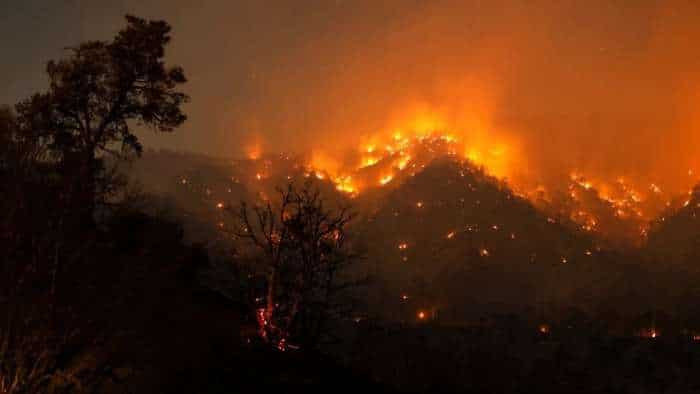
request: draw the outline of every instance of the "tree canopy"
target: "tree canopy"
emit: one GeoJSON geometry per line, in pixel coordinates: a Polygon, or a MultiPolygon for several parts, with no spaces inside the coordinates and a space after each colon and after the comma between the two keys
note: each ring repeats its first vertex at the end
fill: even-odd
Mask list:
{"type": "Polygon", "coordinates": [[[47,66],[50,85],[47,92],[36,94],[16,106],[20,123],[28,130],[41,131],[49,137],[53,148],[62,155],[79,152],[90,158],[105,152],[119,154],[129,152],[141,153],[142,148],[134,131],[134,126],[144,126],[162,132],[170,132],[187,120],[181,106],[188,101],[188,96],[177,88],[187,80],[180,66],[167,66],[164,61],[165,49],[170,41],[171,26],[163,21],[150,21],[133,16],[126,16],[127,26],[110,41],[89,41],[69,49],[70,56],[63,59],[50,61],[47,66]]]}

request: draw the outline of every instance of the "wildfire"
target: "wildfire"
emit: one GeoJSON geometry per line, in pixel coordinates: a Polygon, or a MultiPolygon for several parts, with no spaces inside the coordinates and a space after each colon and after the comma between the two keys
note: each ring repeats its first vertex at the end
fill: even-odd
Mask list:
{"type": "MultiPolygon", "coordinates": [[[[603,234],[612,222],[616,226],[624,221],[632,223],[634,236],[646,233],[645,226],[662,210],[664,201],[673,201],[674,207],[689,206],[693,199],[674,201],[658,183],[641,183],[629,175],[602,178],[598,175],[591,176],[577,169],[568,173],[568,184],[539,186],[545,179],[531,179],[524,182],[523,176],[530,176],[523,144],[514,137],[494,128],[482,114],[475,114],[466,121],[449,120],[438,111],[424,108],[411,108],[398,118],[392,119],[382,128],[347,147],[337,146],[335,150],[315,149],[295,168],[303,170],[306,177],[313,177],[322,182],[331,182],[336,190],[353,198],[364,192],[398,182],[420,173],[433,159],[446,156],[463,165],[461,176],[466,177],[468,166],[476,166],[497,180],[506,181],[516,197],[529,198],[534,204],[558,202],[559,196],[566,202],[546,213],[552,216],[546,220],[551,224],[576,224],[581,231],[603,234]]],[[[261,154],[262,141],[256,140],[246,148],[248,158],[266,166],[257,166],[256,180],[274,179],[275,172],[267,166],[265,156],[261,154]]],[[[429,201],[417,201],[416,208],[428,207],[429,201]]],[[[500,231],[498,225],[493,225],[493,231],[500,231]]]]}
{"type": "Polygon", "coordinates": [[[605,232],[610,226],[601,227],[601,223],[611,224],[611,220],[618,223],[627,222],[634,225],[628,227],[639,229],[639,231],[633,230],[628,231],[629,235],[634,237],[646,234],[646,228],[660,209],[662,194],[661,188],[653,182],[646,188],[637,188],[633,182],[622,176],[617,177],[612,183],[601,180],[591,180],[578,171],[574,171],[570,175],[569,193],[571,209],[569,219],[578,224],[582,230],[590,232],[605,232]]]}
{"type": "Polygon", "coordinates": [[[482,167],[494,176],[501,178],[506,177],[513,166],[512,161],[514,150],[512,144],[495,137],[496,133],[486,131],[482,122],[462,126],[462,133],[456,133],[448,128],[447,123],[440,114],[422,109],[418,109],[392,124],[386,129],[368,137],[359,147],[355,154],[357,166],[353,167],[334,160],[329,164],[326,159],[316,160],[319,152],[315,151],[311,165],[313,169],[328,173],[332,177],[340,172],[350,175],[355,179],[355,186],[372,185],[372,181],[365,178],[371,174],[377,176],[373,169],[382,168],[383,174],[379,174],[378,186],[383,186],[395,179],[398,174],[385,172],[391,167],[400,171],[411,169],[411,175],[415,175],[415,169],[423,167],[431,158],[445,155],[464,160],[469,160],[482,167]],[[459,152],[464,152],[464,156],[458,156],[459,152]]]}
{"type": "Polygon", "coordinates": [[[367,157],[363,159],[362,164],[360,167],[361,168],[371,167],[379,162],[379,159],[378,159],[374,157],[367,157]]]}
{"type": "MultiPolygon", "coordinates": [[[[308,156],[302,158],[303,162],[296,164],[294,168],[301,168],[305,177],[314,177],[321,181],[331,181],[337,190],[353,197],[365,190],[386,185],[406,175],[414,176],[434,159],[443,156],[449,156],[458,161],[466,161],[470,159],[492,175],[502,178],[508,175],[508,171],[512,168],[512,159],[515,152],[512,142],[505,141],[496,133],[487,129],[481,120],[459,125],[457,129],[451,129],[441,113],[423,108],[411,108],[403,116],[390,120],[384,129],[370,135],[354,149],[340,146],[313,148],[308,156]]],[[[247,144],[245,149],[248,159],[262,165],[254,175],[254,179],[261,181],[275,176],[275,170],[268,165],[274,156],[265,156],[261,150],[265,143],[255,135],[247,144]]],[[[282,159],[289,161],[293,158],[287,155],[281,155],[282,159]]],[[[293,179],[292,175],[286,174],[289,180],[293,179]]]]}
{"type": "Polygon", "coordinates": [[[385,185],[392,181],[393,179],[393,175],[387,175],[381,178],[380,177],[379,184],[381,185],[385,185]]]}
{"type": "Polygon", "coordinates": [[[337,190],[343,192],[352,194],[357,192],[357,188],[353,184],[351,176],[346,176],[342,177],[339,177],[334,180],[337,190]]]}
{"type": "Polygon", "coordinates": [[[401,170],[405,169],[411,159],[411,157],[406,155],[406,156],[403,157],[398,161],[397,166],[398,169],[401,170]]]}

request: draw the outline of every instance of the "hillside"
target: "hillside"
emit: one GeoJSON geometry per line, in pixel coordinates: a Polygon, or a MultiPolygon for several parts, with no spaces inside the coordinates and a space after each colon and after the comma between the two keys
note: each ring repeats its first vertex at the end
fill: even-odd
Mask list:
{"type": "Polygon", "coordinates": [[[599,233],[585,228],[566,215],[542,208],[468,161],[458,160],[436,148],[413,156],[414,164],[400,171],[397,167],[391,182],[351,195],[337,187],[327,175],[300,164],[300,159],[283,155],[254,160],[224,161],[167,152],[149,152],[132,168],[132,174],[146,192],[158,193],[163,199],[171,202],[171,213],[184,221],[187,238],[226,248],[231,217],[221,206],[234,207],[241,201],[258,201],[274,196],[275,188],[288,182],[314,181],[331,204],[349,205],[358,215],[352,231],[365,256],[357,274],[368,275],[374,283],[362,294],[365,304],[362,314],[394,320],[417,320],[419,314],[447,322],[465,323],[490,313],[524,311],[543,316],[564,308],[578,307],[590,312],[604,309],[609,296],[628,307],[628,314],[642,313],[649,306],[639,289],[647,284],[627,283],[626,278],[642,276],[647,264],[636,257],[637,251],[616,248],[599,233]]]}

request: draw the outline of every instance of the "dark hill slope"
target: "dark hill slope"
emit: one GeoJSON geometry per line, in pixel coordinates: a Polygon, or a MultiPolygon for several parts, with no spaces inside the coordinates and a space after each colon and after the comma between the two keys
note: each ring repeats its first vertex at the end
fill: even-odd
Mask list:
{"type": "Polygon", "coordinates": [[[544,215],[528,201],[515,195],[508,187],[468,163],[447,159],[438,159],[384,195],[362,225],[362,235],[368,248],[369,270],[384,284],[369,305],[392,315],[411,320],[422,310],[438,319],[459,321],[475,319],[485,314],[529,309],[544,313],[550,309],[570,304],[593,309],[597,302],[590,299],[589,294],[602,294],[621,278],[624,269],[612,262],[615,256],[598,247],[589,234],[575,226],[544,215]]]}

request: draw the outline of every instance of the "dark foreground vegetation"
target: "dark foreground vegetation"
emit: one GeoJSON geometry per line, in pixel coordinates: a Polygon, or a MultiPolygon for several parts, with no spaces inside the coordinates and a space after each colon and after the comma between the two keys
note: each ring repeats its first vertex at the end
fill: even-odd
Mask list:
{"type": "Polygon", "coordinates": [[[240,163],[233,170],[207,158],[152,151],[139,161],[142,148],[133,131],[135,127],[170,133],[186,120],[181,107],[189,98],[179,90],[186,80],[182,69],[164,65],[170,29],[167,23],[128,17],[126,27],[110,42],[88,42],[70,50],[65,60],[48,63],[49,89],[0,113],[0,393],[313,392],[620,393],[691,393],[700,391],[700,274],[696,262],[700,227],[695,222],[698,196],[654,226],[647,243],[642,249],[619,249],[539,210],[475,167],[440,159],[400,186],[355,200],[352,210],[330,184],[306,182],[287,161],[261,190],[242,181],[256,163],[240,163]],[[142,181],[144,191],[134,187],[134,180],[142,181]],[[414,215],[417,200],[422,214],[414,215]]]}

